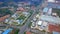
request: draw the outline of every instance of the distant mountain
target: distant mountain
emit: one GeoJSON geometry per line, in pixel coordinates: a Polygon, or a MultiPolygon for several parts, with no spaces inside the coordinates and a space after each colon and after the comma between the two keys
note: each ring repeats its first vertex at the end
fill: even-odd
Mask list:
{"type": "Polygon", "coordinates": [[[31,3],[31,1],[36,2],[41,2],[43,0],[0,0],[0,2],[26,2],[30,1],[31,3]]]}
{"type": "Polygon", "coordinates": [[[13,1],[17,2],[22,1],[42,1],[40,0],[0,0],[2,2],[6,2],[13,1]]]}
{"type": "Polygon", "coordinates": [[[0,0],[0,2],[29,2],[33,5],[38,5],[43,1],[41,0],[0,0]]]}

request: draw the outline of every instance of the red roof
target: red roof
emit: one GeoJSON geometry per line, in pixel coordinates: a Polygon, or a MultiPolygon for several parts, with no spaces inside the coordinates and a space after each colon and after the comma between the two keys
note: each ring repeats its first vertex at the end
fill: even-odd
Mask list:
{"type": "Polygon", "coordinates": [[[57,31],[55,32],[60,32],[60,26],[56,25],[49,24],[49,28],[48,26],[49,32],[50,32],[57,31]]]}
{"type": "Polygon", "coordinates": [[[11,15],[8,15],[4,16],[0,18],[0,22],[4,21],[4,20],[10,16],[11,15]]]}
{"type": "Polygon", "coordinates": [[[30,34],[32,33],[28,31],[27,33],[26,31],[26,34],[30,34]]]}

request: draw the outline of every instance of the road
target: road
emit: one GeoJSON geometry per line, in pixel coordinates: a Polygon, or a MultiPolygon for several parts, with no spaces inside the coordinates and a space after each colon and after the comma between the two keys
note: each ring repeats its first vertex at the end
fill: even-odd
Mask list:
{"type": "MultiPolygon", "coordinates": [[[[18,34],[24,34],[25,30],[27,29],[29,24],[30,24],[30,20],[34,18],[33,17],[36,13],[36,12],[35,10],[29,19],[28,19],[24,26],[20,27],[17,28],[20,28],[20,30],[18,34]]],[[[18,26],[12,26],[10,27],[15,27],[15,28],[18,26]]],[[[10,26],[9,24],[8,26],[10,26]]],[[[41,7],[41,6],[40,5],[40,7],[41,7]]],[[[36,7],[36,9],[37,9],[37,8],[36,7]]],[[[2,25],[2,24],[1,23],[1,25],[2,25]]],[[[7,25],[6,24],[6,26],[7,26],[7,25]]]]}
{"type": "MultiPolygon", "coordinates": [[[[30,24],[30,20],[34,18],[33,17],[36,13],[36,12],[35,10],[29,19],[28,19],[24,26],[23,25],[18,34],[24,34],[25,30],[27,29],[29,24],[30,24]]],[[[38,10],[40,8],[42,8],[46,6],[45,4],[47,3],[43,3],[42,6],[35,8],[38,10]]]]}
{"type": "Polygon", "coordinates": [[[30,24],[30,21],[36,13],[36,11],[34,11],[32,15],[30,17],[25,24],[26,25],[21,26],[23,27],[12,26],[12,25],[0,24],[0,26],[7,26],[16,28],[20,28],[20,30],[18,34],[24,34],[25,30],[27,29],[29,24],[30,24]]]}
{"type": "MultiPolygon", "coordinates": [[[[23,25],[18,34],[24,34],[25,30],[27,29],[29,24],[30,24],[30,20],[34,18],[33,17],[36,13],[38,9],[38,6],[31,16],[27,21],[24,26],[23,25]]],[[[40,8],[41,8],[41,7],[40,6],[40,8]]]]}
{"type": "Polygon", "coordinates": [[[4,24],[0,24],[0,26],[6,26],[14,28],[18,28],[19,30],[20,26],[10,25],[4,24]]]}
{"type": "Polygon", "coordinates": [[[36,13],[36,11],[34,11],[30,18],[29,18],[25,24],[25,25],[20,28],[20,32],[17,34],[24,34],[25,30],[27,29],[29,24],[30,24],[30,21],[36,13]]]}

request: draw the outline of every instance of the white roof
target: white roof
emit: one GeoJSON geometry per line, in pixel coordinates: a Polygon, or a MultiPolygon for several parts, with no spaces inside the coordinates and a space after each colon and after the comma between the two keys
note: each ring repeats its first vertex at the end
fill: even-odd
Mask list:
{"type": "Polygon", "coordinates": [[[15,20],[19,23],[17,24],[20,24],[20,21],[19,20],[15,20]]]}
{"type": "Polygon", "coordinates": [[[10,20],[6,19],[5,22],[8,22],[10,20]]]}
{"type": "Polygon", "coordinates": [[[53,13],[52,12],[52,8],[49,8],[48,13],[49,14],[53,13]]]}
{"type": "Polygon", "coordinates": [[[38,23],[36,24],[41,25],[42,23],[42,21],[38,21],[38,23]]]}
{"type": "Polygon", "coordinates": [[[55,0],[48,0],[48,2],[55,2],[55,0]]]}
{"type": "Polygon", "coordinates": [[[43,26],[47,26],[47,22],[44,21],[42,25],[43,26]]]}
{"type": "Polygon", "coordinates": [[[0,34],[3,32],[1,31],[0,31],[0,34]]]}

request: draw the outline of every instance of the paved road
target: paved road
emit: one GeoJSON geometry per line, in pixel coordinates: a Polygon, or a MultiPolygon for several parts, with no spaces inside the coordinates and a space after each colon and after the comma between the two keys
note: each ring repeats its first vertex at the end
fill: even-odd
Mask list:
{"type": "MultiPolygon", "coordinates": [[[[24,34],[25,30],[27,29],[29,24],[30,24],[30,21],[36,13],[36,12],[35,10],[29,19],[28,19],[24,26],[20,27],[17,28],[20,28],[20,30],[18,34],[24,34]]],[[[15,28],[18,26],[12,26],[10,27],[15,27],[15,28]]],[[[1,25],[3,25],[2,23],[1,25]]],[[[10,26],[9,24],[8,26],[10,26]]],[[[6,24],[6,26],[7,26],[7,25],[6,24]]]]}
{"type": "Polygon", "coordinates": [[[20,26],[14,26],[12,25],[0,24],[0,26],[6,26],[14,28],[18,28],[19,30],[20,26]]]}
{"type": "Polygon", "coordinates": [[[21,27],[23,28],[21,28],[19,33],[17,34],[24,34],[25,30],[27,29],[29,24],[30,24],[30,21],[36,13],[36,12],[35,10],[29,19],[28,19],[24,26],[21,27]]]}
{"type": "MultiPolygon", "coordinates": [[[[27,21],[23,27],[21,28],[19,33],[17,34],[24,34],[25,30],[27,29],[29,24],[30,24],[30,20],[34,18],[33,17],[36,13],[37,9],[38,11],[38,6],[31,16],[27,21]]],[[[40,6],[40,8],[41,8],[41,7],[40,6]]]]}
{"type": "Polygon", "coordinates": [[[18,34],[24,34],[25,30],[27,29],[29,24],[30,24],[30,21],[36,13],[36,12],[35,10],[29,19],[28,19],[24,26],[21,27],[13,26],[8,25],[4,24],[0,24],[0,26],[8,26],[16,28],[20,28],[20,30],[18,34]]]}
{"type": "Polygon", "coordinates": [[[24,26],[20,27],[8,25],[4,24],[0,24],[0,26],[8,26],[16,28],[20,28],[20,32],[17,34],[24,34],[25,30],[27,29],[29,24],[30,24],[30,21],[36,13],[36,12],[35,10],[29,19],[28,19],[24,26]]]}

